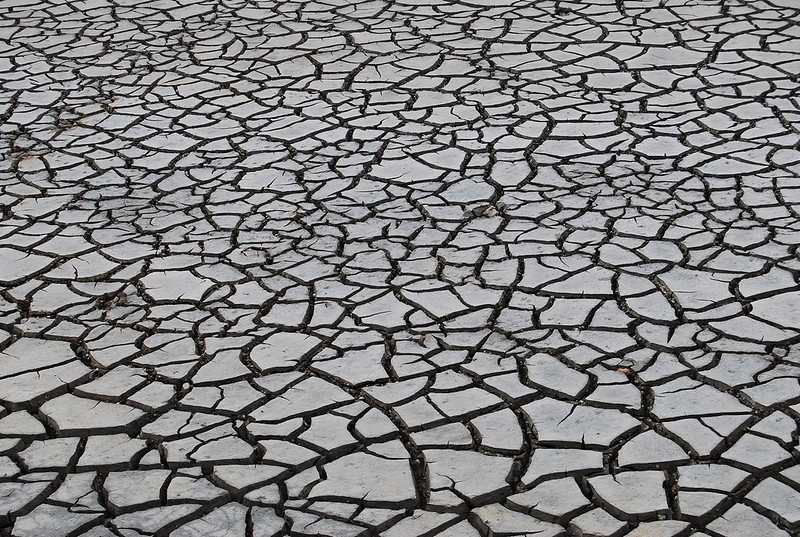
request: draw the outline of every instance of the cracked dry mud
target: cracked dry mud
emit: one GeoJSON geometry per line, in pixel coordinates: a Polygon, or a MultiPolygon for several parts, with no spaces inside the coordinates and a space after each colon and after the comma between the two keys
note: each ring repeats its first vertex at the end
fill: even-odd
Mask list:
{"type": "Polygon", "coordinates": [[[340,1],[2,0],[0,12],[0,536],[385,536],[795,536],[800,528],[800,362],[798,82],[798,4],[793,0],[587,0],[582,2],[443,0],[340,1]]]}

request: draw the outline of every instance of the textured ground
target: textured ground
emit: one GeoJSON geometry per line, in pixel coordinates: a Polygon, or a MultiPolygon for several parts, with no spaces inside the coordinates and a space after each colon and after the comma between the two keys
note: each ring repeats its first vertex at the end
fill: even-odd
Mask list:
{"type": "Polygon", "coordinates": [[[357,1],[2,0],[0,12],[0,536],[440,536],[786,536],[800,530],[800,291],[799,37],[797,0],[357,1]]]}

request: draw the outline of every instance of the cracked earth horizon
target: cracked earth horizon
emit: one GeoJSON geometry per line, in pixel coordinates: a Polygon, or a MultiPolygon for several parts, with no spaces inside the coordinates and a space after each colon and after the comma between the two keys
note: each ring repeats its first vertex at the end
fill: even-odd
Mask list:
{"type": "Polygon", "coordinates": [[[792,536],[800,533],[800,295],[799,6],[796,0],[352,0],[296,2],[273,0],[1,0],[0,5],[0,537],[303,537],[751,537],[792,536]]]}

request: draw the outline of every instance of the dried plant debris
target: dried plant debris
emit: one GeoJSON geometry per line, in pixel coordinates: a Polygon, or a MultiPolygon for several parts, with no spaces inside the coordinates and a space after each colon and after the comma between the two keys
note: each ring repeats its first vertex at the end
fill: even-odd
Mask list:
{"type": "Polygon", "coordinates": [[[0,4],[0,536],[388,536],[789,536],[800,532],[800,385],[800,217],[797,3],[792,0],[589,0],[585,1],[369,0],[322,1],[234,0],[6,0],[0,4]]]}

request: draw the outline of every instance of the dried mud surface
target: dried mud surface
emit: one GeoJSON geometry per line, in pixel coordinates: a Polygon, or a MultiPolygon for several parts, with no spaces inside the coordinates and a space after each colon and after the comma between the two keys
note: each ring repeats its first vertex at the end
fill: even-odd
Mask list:
{"type": "Polygon", "coordinates": [[[800,531],[800,473],[798,443],[800,343],[800,201],[798,4],[794,0],[356,1],[3,0],[0,4],[0,536],[446,537],[577,536],[788,536],[800,531]]]}

